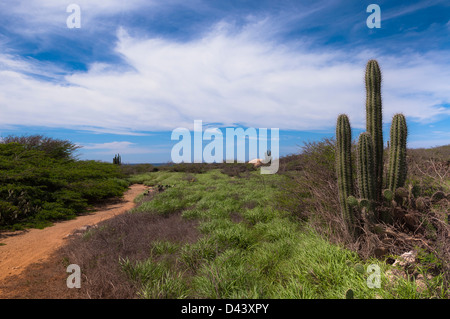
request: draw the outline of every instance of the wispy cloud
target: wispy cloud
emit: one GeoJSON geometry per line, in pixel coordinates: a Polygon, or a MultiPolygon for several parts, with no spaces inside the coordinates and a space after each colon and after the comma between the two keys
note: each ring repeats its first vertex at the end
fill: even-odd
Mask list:
{"type": "Polygon", "coordinates": [[[83,147],[84,149],[91,150],[119,150],[119,151],[130,148],[130,146],[135,145],[135,143],[124,141],[120,142],[114,141],[115,142],[101,143],[96,143],[78,144],[78,145],[83,147]]]}
{"type": "MultiPolygon", "coordinates": [[[[43,80],[27,73],[49,75],[45,65],[10,55],[0,55],[0,109],[2,113],[0,125],[38,125],[79,129],[95,127],[106,131],[135,132],[169,130],[179,127],[191,127],[195,119],[201,119],[206,123],[220,122],[225,126],[239,123],[245,126],[305,130],[332,127],[338,113],[352,113],[352,124],[361,127],[364,122],[364,86],[363,79],[365,64],[371,52],[358,53],[324,49],[319,52],[306,47],[293,49],[287,44],[283,46],[261,36],[260,29],[263,22],[259,21],[236,32],[236,26],[222,21],[200,39],[182,43],[162,38],[131,37],[124,29],[118,29],[116,52],[132,67],[126,71],[114,69],[114,65],[93,63],[87,72],[77,72],[65,76],[63,82],[56,83],[43,80]]],[[[388,119],[394,112],[402,111],[413,120],[428,121],[441,116],[449,116],[450,91],[446,85],[450,80],[448,61],[437,58],[446,52],[431,52],[425,55],[401,56],[376,56],[383,68],[384,80],[383,87],[385,114],[388,119]]]]}
{"type": "Polygon", "coordinates": [[[386,12],[383,12],[383,20],[389,20],[395,18],[415,12],[438,5],[443,5],[447,6],[449,5],[448,1],[444,0],[429,0],[425,1],[422,1],[404,4],[397,6],[386,12]]]}
{"type": "Polygon", "coordinates": [[[33,34],[40,33],[53,29],[53,31],[62,30],[66,27],[66,19],[72,13],[65,11],[70,4],[76,4],[82,9],[82,18],[83,24],[92,28],[102,26],[100,25],[95,26],[95,19],[120,15],[137,10],[163,5],[160,1],[146,0],[130,0],[126,1],[118,0],[109,0],[106,2],[101,1],[79,0],[48,0],[44,1],[34,0],[7,0],[0,3],[1,15],[12,20],[19,32],[26,31],[33,34]]]}
{"type": "Polygon", "coordinates": [[[119,154],[130,156],[128,155],[146,154],[150,154],[167,153],[168,147],[170,146],[160,146],[144,147],[139,144],[127,141],[112,141],[114,142],[96,143],[76,143],[76,145],[81,147],[80,151],[82,152],[87,151],[92,154],[93,153],[101,155],[107,155],[121,153],[119,154]]]}
{"type": "MultiPolygon", "coordinates": [[[[89,44],[79,55],[88,68],[84,70],[68,70],[51,59],[47,62],[21,55],[8,47],[8,37],[0,38],[0,126],[28,125],[135,136],[146,135],[148,131],[170,131],[178,127],[192,128],[193,120],[200,119],[205,123],[218,123],[222,126],[237,126],[275,128],[295,130],[333,130],[338,113],[349,113],[353,127],[364,128],[364,71],[366,60],[377,58],[383,70],[383,98],[385,123],[397,112],[402,112],[412,121],[427,123],[450,116],[450,72],[449,51],[433,49],[425,53],[383,51],[356,46],[338,49],[333,46],[317,46],[333,33],[339,35],[346,30],[353,33],[357,20],[359,29],[363,28],[366,14],[363,5],[356,8],[360,15],[356,17],[354,5],[344,6],[342,1],[318,1],[315,6],[303,3],[290,12],[283,6],[271,5],[280,9],[273,15],[269,11],[232,17],[239,8],[235,8],[218,23],[201,25],[195,36],[181,40],[142,26],[137,26],[140,32],[126,24],[127,14],[143,11],[154,16],[173,6],[183,6],[216,17],[221,16],[210,2],[196,1],[108,1],[108,6],[103,2],[82,0],[77,2],[82,7],[83,39],[76,43],[108,41],[108,54],[119,58],[122,63],[98,60],[89,44]],[[316,33],[300,33],[283,38],[291,31],[303,28],[322,30],[316,33]],[[96,31],[104,29],[109,37],[105,41],[96,31]],[[333,23],[337,11],[339,20],[333,23]]],[[[65,26],[67,0],[0,2],[0,17],[8,19],[14,32],[27,39],[38,37],[42,50],[60,45],[58,39],[66,39],[68,32],[65,26]]],[[[382,20],[392,20],[443,1],[423,2],[382,10],[382,20]]],[[[119,147],[139,152],[138,145],[123,144],[86,144],[86,151],[113,151],[119,147]]],[[[63,44],[70,50],[70,42],[63,44]]]]}

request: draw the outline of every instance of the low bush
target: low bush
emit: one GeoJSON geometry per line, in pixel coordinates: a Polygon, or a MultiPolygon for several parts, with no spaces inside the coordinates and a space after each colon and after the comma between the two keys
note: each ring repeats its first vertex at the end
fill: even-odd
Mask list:
{"type": "Polygon", "coordinates": [[[131,175],[141,174],[158,171],[158,168],[151,164],[120,164],[120,169],[123,174],[127,176],[133,176],[131,175]]]}
{"type": "Polygon", "coordinates": [[[37,143],[34,138],[32,144],[21,144],[16,142],[6,143],[0,143],[0,228],[15,229],[23,227],[43,227],[56,220],[72,218],[86,211],[89,206],[111,197],[121,196],[130,184],[122,179],[122,175],[117,165],[92,161],[80,161],[75,159],[70,155],[73,150],[72,144],[68,142],[61,144],[48,139],[42,144],[37,143]],[[56,145],[57,152],[48,145],[56,145]],[[42,145],[46,146],[41,150],[42,145]]]}

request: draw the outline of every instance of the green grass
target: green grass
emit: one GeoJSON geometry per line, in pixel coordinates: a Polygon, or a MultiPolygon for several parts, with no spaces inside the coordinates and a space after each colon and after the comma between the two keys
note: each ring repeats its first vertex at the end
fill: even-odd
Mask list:
{"type": "MultiPolygon", "coordinates": [[[[261,175],[254,171],[244,178],[233,178],[223,174],[218,169],[201,174],[189,174],[177,172],[154,172],[132,177],[133,182],[139,181],[148,185],[167,184],[173,185],[152,200],[141,205],[134,211],[164,215],[179,213],[186,219],[195,219],[199,221],[198,229],[202,235],[197,242],[186,244],[154,241],[150,256],[147,260],[136,262],[124,260],[120,264],[131,280],[137,281],[142,285],[138,297],[145,298],[333,298],[343,299],[348,289],[353,289],[355,298],[430,298],[433,294],[433,288],[418,292],[415,282],[402,279],[390,281],[385,274],[391,266],[379,260],[362,261],[355,252],[331,244],[312,230],[305,224],[301,224],[287,212],[276,209],[275,200],[278,190],[277,183],[283,182],[283,175],[261,175]],[[371,263],[381,268],[381,288],[371,288],[366,284],[370,274],[366,271],[371,263]]],[[[439,285],[439,279],[433,285],[439,285]]]]}

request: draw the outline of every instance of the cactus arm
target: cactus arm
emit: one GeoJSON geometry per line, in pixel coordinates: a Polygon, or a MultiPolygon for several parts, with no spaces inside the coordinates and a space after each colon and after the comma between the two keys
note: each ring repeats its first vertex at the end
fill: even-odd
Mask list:
{"type": "Polygon", "coordinates": [[[382,182],[383,174],[383,143],[382,120],[381,82],[382,78],[380,68],[376,60],[371,60],[367,63],[365,76],[366,92],[366,131],[371,135],[373,146],[374,160],[373,164],[375,171],[376,178],[375,185],[375,189],[376,199],[380,200],[381,196],[383,181],[382,182]]]}
{"type": "Polygon", "coordinates": [[[351,127],[347,115],[342,114],[338,116],[336,131],[336,162],[338,181],[338,188],[340,204],[343,217],[349,229],[352,229],[355,222],[352,209],[348,203],[347,198],[352,195],[353,189],[352,163],[351,156],[351,127]]]}
{"type": "Polygon", "coordinates": [[[373,145],[371,135],[366,132],[360,134],[358,143],[357,162],[357,176],[360,193],[362,199],[366,199],[373,202],[376,198],[376,190],[375,185],[376,183],[373,157],[373,145]]]}
{"type": "Polygon", "coordinates": [[[406,152],[407,130],[406,120],[403,114],[398,113],[394,115],[391,126],[390,136],[391,142],[391,146],[389,156],[388,179],[388,187],[391,191],[395,191],[396,188],[403,187],[405,183],[407,173],[406,152]]]}

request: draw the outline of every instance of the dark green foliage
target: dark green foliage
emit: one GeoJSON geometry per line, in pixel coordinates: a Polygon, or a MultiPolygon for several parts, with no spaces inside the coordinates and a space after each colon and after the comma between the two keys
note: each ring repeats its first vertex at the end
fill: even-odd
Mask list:
{"type": "Polygon", "coordinates": [[[159,170],[159,169],[151,164],[122,164],[120,167],[121,171],[124,175],[129,176],[136,174],[141,174],[151,172],[155,172],[159,170]]]}
{"type": "Polygon", "coordinates": [[[283,173],[287,171],[301,171],[302,169],[301,163],[302,165],[301,156],[298,154],[289,154],[291,155],[284,156],[279,159],[279,168],[278,173],[283,173]]]}
{"type": "Polygon", "coordinates": [[[376,179],[375,176],[374,161],[372,139],[369,133],[365,132],[360,134],[358,143],[357,160],[357,172],[358,184],[360,192],[360,197],[367,200],[372,201],[376,199],[375,186],[376,179]]]}
{"type": "Polygon", "coordinates": [[[227,175],[231,177],[234,176],[238,177],[242,177],[241,173],[245,175],[242,176],[246,176],[247,173],[247,177],[250,171],[255,171],[256,169],[253,164],[243,163],[228,163],[223,166],[223,167],[221,171],[222,173],[227,175]]]}
{"type": "Polygon", "coordinates": [[[389,154],[388,183],[388,188],[392,191],[399,187],[403,187],[405,183],[406,179],[407,172],[406,153],[407,131],[406,119],[403,114],[396,114],[393,118],[391,126],[390,137],[391,142],[389,154]]]}
{"type": "Polygon", "coordinates": [[[62,140],[41,136],[43,135],[17,136],[9,135],[9,136],[2,138],[1,144],[5,144],[16,143],[23,145],[26,149],[31,150],[37,150],[45,152],[49,156],[56,159],[72,159],[74,151],[80,148],[80,147],[67,140],[62,140]]]}
{"type": "MultiPolygon", "coordinates": [[[[278,174],[288,177],[278,187],[284,191],[277,193],[277,205],[282,210],[291,211],[299,220],[318,219],[320,224],[322,222],[328,223],[327,212],[339,213],[341,216],[339,199],[336,195],[338,194],[336,171],[336,143],[334,139],[324,138],[324,140],[312,142],[305,142],[301,149],[301,153],[297,155],[290,155],[287,160],[280,158],[281,166],[286,168],[278,171],[278,174]],[[293,163],[293,170],[285,170],[289,163],[293,163]]],[[[347,225],[339,224],[340,227],[347,225]]],[[[334,222],[334,227],[338,224],[334,222]]]]}
{"type": "Polygon", "coordinates": [[[381,198],[383,167],[383,144],[382,119],[381,81],[382,79],[380,68],[376,60],[371,60],[367,63],[365,76],[366,92],[366,131],[371,135],[373,146],[374,159],[373,163],[376,175],[375,188],[376,199],[380,200],[381,198]]]}
{"type": "Polygon", "coordinates": [[[181,163],[177,164],[170,164],[164,165],[159,167],[160,170],[166,170],[170,172],[181,172],[199,174],[207,172],[210,168],[209,167],[217,166],[215,165],[217,164],[196,163],[181,163]]]}
{"type": "Polygon", "coordinates": [[[354,218],[353,211],[348,202],[347,199],[353,192],[352,160],[351,159],[351,148],[352,144],[350,123],[347,115],[342,114],[338,117],[336,129],[336,165],[338,180],[339,199],[343,216],[349,229],[353,228],[354,222],[354,218]]]}
{"type": "Polygon", "coordinates": [[[59,155],[47,150],[41,150],[37,147],[16,143],[0,144],[0,228],[10,228],[14,225],[21,226],[42,226],[50,221],[71,218],[86,211],[89,206],[99,201],[110,197],[121,196],[128,187],[128,183],[121,179],[120,169],[116,165],[92,161],[76,161],[60,154],[70,154],[69,150],[61,150],[59,155]]]}
{"type": "Polygon", "coordinates": [[[302,148],[302,155],[301,153],[303,167],[307,166],[305,164],[316,165],[317,169],[321,169],[327,172],[335,172],[336,170],[335,166],[336,162],[336,140],[326,138],[318,142],[305,142],[302,148]]]}

